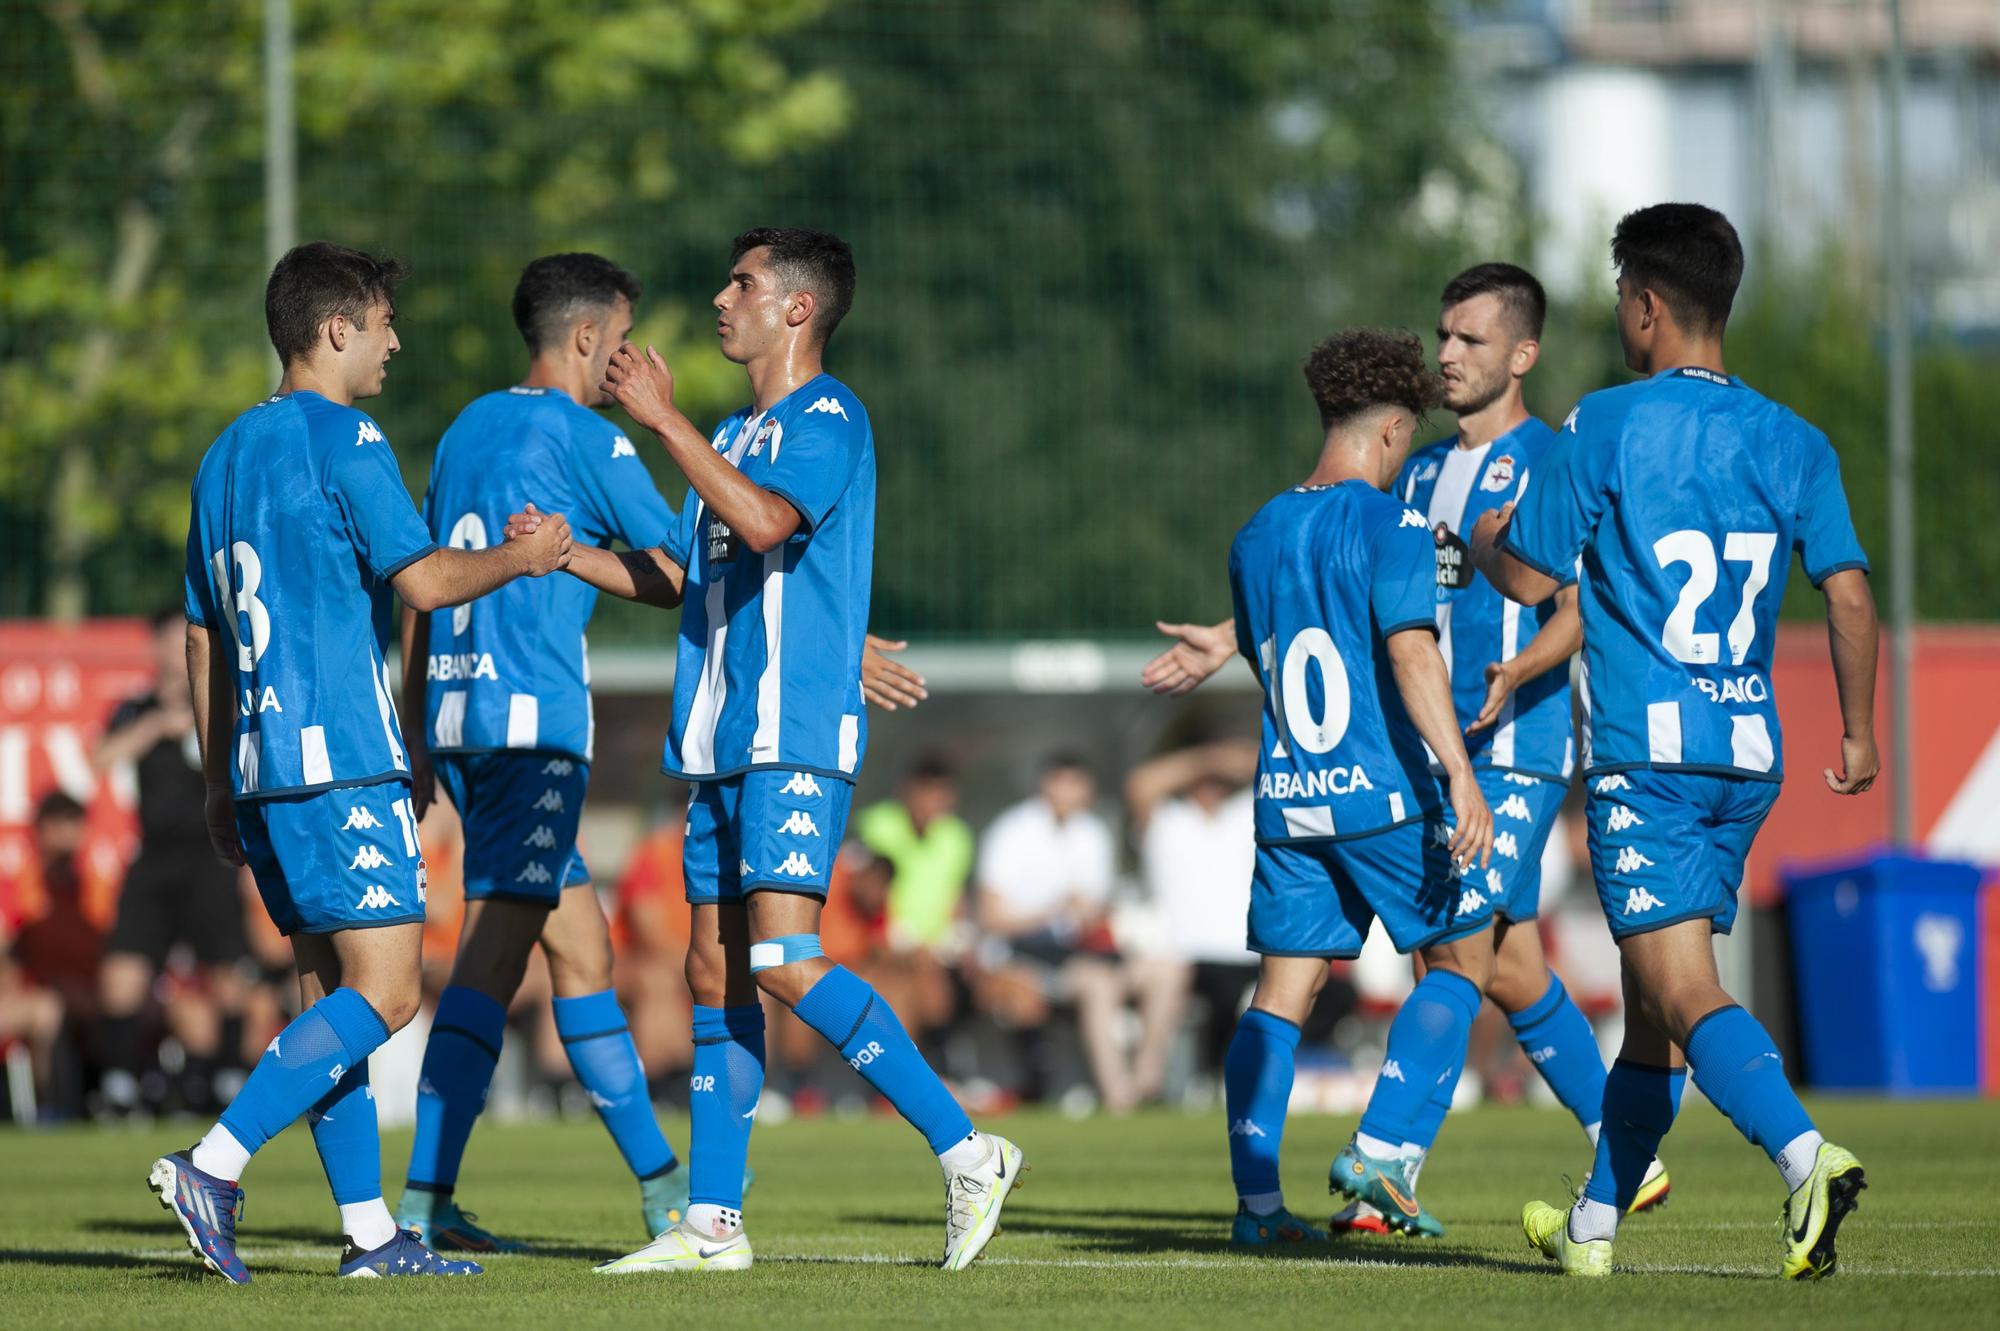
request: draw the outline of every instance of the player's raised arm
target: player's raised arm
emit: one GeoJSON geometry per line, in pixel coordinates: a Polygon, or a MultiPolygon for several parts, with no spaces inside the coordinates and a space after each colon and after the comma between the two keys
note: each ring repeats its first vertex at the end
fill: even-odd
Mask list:
{"type": "Polygon", "coordinates": [[[1156,622],[1157,631],[1176,640],[1175,644],[1148,662],[1141,672],[1140,683],[1151,691],[1167,696],[1181,696],[1193,690],[1225,665],[1236,650],[1234,619],[1226,619],[1213,625],[1156,622]]]}
{"type": "Polygon", "coordinates": [[[1507,598],[1525,606],[1538,605],[1552,597],[1562,584],[1554,577],[1530,565],[1505,546],[1511,528],[1515,505],[1509,504],[1481,515],[1469,543],[1475,567],[1507,598]]]}
{"type": "Polygon", "coordinates": [[[568,567],[573,551],[569,526],[561,515],[544,515],[535,529],[512,535],[501,545],[479,550],[463,550],[449,547],[437,548],[395,574],[391,580],[398,595],[412,608],[423,612],[458,605],[485,595],[519,576],[537,577],[568,567]]]}
{"type": "Polygon", "coordinates": [[[1496,724],[1506,701],[1518,688],[1550,670],[1565,665],[1583,645],[1576,585],[1571,582],[1556,593],[1556,613],[1517,655],[1508,660],[1489,664],[1485,669],[1488,691],[1480,712],[1467,728],[1467,734],[1496,724]]]}
{"type": "Polygon", "coordinates": [[[1861,794],[1870,788],[1879,772],[1880,762],[1873,730],[1873,712],[1879,629],[1876,610],[1866,572],[1856,567],[1829,575],[1820,585],[1826,602],[1830,650],[1843,722],[1841,746],[1842,770],[1822,769],[1829,788],[1840,794],[1861,794]]]}
{"type": "Polygon", "coordinates": [[[643,355],[629,342],[612,354],[603,385],[635,421],[658,438],[713,516],[731,529],[752,550],[760,554],[776,547],[798,530],[804,518],[789,500],[756,484],[730,463],[673,403],[673,374],[651,345],[643,355]]]}
{"type": "Polygon", "coordinates": [[[1386,642],[1395,682],[1411,721],[1446,771],[1455,825],[1449,848],[1455,861],[1486,867],[1490,861],[1493,836],[1492,816],[1480,789],[1455,718],[1449,674],[1431,628],[1409,628],[1389,635],[1386,642]]]}

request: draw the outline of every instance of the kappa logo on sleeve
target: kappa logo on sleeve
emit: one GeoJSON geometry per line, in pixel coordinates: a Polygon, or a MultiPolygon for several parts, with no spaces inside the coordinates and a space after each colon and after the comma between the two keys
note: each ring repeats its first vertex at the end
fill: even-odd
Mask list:
{"type": "Polygon", "coordinates": [[[385,442],[385,437],[381,430],[373,422],[364,419],[359,424],[358,435],[355,442],[357,447],[370,443],[385,442]]]}
{"type": "Polygon", "coordinates": [[[1399,527],[1413,527],[1423,529],[1428,529],[1428,523],[1424,516],[1413,509],[1405,508],[1402,513],[1399,522],[1399,527]]]}
{"type": "Polygon", "coordinates": [[[820,397],[801,414],[811,414],[818,413],[837,414],[844,420],[849,420],[843,406],[835,397],[820,397]]]}
{"type": "Polygon", "coordinates": [[[634,458],[638,457],[636,449],[627,436],[621,433],[616,435],[613,441],[611,456],[614,460],[625,457],[634,458]]]}

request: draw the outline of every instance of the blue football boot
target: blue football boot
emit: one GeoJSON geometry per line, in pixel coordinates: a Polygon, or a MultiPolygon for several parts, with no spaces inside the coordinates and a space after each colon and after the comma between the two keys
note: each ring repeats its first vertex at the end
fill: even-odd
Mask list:
{"type": "Polygon", "coordinates": [[[206,1268],[237,1284],[248,1284],[252,1278],[236,1251],[236,1226],[242,1212],[244,1193],[235,1182],[216,1178],[193,1166],[189,1149],[155,1160],[146,1179],[149,1187],[159,1198],[161,1205],[175,1214],[184,1230],[191,1248],[206,1268]]]}
{"type": "Polygon", "coordinates": [[[445,1259],[432,1252],[411,1229],[399,1229],[395,1237],[376,1249],[364,1252],[349,1238],[345,1243],[338,1275],[344,1278],[385,1278],[405,1276],[469,1276],[483,1274],[483,1268],[475,1262],[445,1259]]]}

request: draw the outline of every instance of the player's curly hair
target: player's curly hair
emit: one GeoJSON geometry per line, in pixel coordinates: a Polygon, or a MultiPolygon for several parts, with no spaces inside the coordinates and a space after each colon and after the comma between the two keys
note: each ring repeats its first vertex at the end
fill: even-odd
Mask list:
{"type": "Polygon", "coordinates": [[[1323,427],[1330,429],[1366,411],[1383,406],[1400,406],[1420,418],[1443,401],[1443,381],[1428,363],[1420,340],[1407,330],[1355,329],[1340,331],[1320,342],[1305,360],[1302,371],[1319,409],[1323,427]]]}

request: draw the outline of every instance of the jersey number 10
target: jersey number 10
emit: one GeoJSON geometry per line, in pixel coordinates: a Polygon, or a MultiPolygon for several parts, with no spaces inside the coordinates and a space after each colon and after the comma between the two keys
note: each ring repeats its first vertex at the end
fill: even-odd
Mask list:
{"type": "MultiPolygon", "coordinates": [[[[1259,652],[1266,681],[1266,689],[1283,735],[1288,735],[1305,753],[1322,754],[1332,750],[1343,738],[1350,722],[1351,694],[1347,670],[1330,635],[1323,628],[1308,627],[1295,635],[1285,650],[1280,667],[1275,634],[1261,642],[1259,652]],[[1320,666],[1323,712],[1315,717],[1306,685],[1308,666],[1315,662],[1320,666]]],[[[1282,734],[1272,756],[1288,756],[1282,734]]]]}

